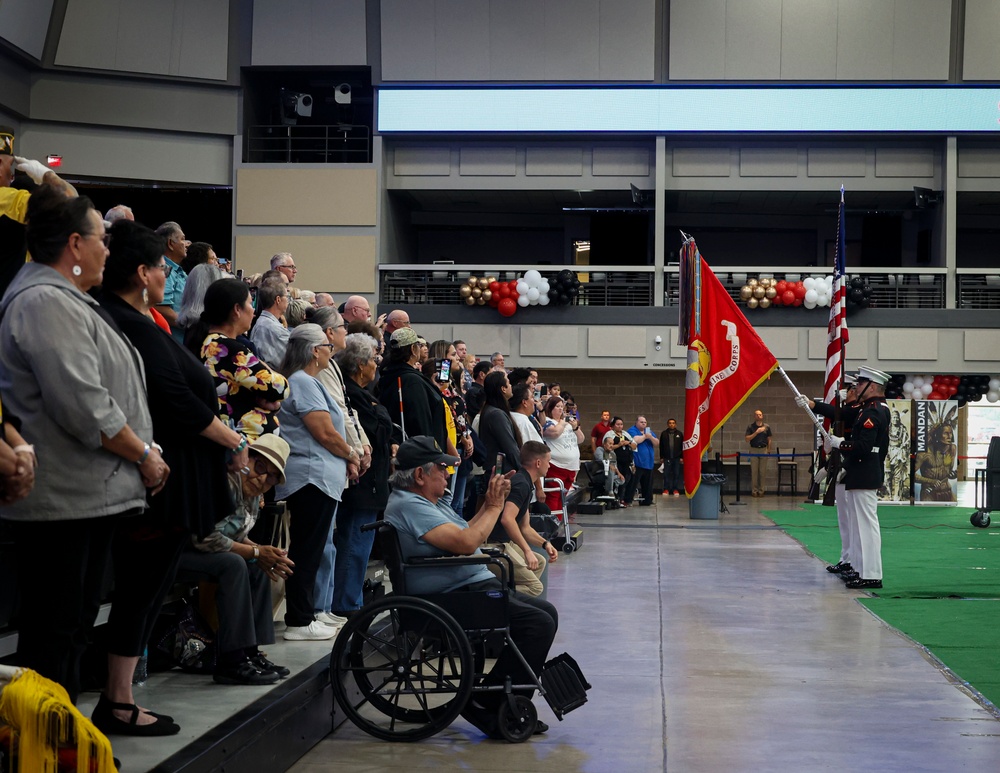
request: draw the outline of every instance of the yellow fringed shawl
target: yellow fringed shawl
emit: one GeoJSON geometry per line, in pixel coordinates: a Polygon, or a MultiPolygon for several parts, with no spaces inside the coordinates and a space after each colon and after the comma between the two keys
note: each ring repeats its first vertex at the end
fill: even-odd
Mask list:
{"type": "Polygon", "coordinates": [[[115,769],[110,742],[71,702],[65,688],[29,669],[18,670],[8,684],[0,689],[0,720],[11,726],[17,736],[20,773],[57,773],[60,747],[76,748],[76,773],[113,773],[115,769]]]}

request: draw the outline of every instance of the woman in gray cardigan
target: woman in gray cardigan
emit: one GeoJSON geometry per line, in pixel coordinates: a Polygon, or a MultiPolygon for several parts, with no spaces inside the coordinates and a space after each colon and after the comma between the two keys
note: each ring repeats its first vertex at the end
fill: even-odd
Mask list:
{"type": "MultiPolygon", "coordinates": [[[[170,473],[153,440],[141,364],[132,346],[105,320],[104,313],[86,291],[101,282],[107,252],[103,220],[87,198],[68,198],[44,186],[32,195],[28,209],[27,244],[33,259],[20,270],[0,303],[0,385],[4,406],[22,421],[22,435],[33,445],[38,464],[34,489],[26,498],[2,508],[0,516],[10,521],[16,542],[16,568],[21,601],[17,662],[63,685],[75,701],[80,688],[79,664],[99,608],[114,529],[121,516],[140,513],[146,506],[146,491],[156,494],[170,473]]],[[[130,727],[157,727],[160,719],[135,707],[129,682],[137,657],[109,676],[109,698],[132,706],[130,727]]],[[[158,726],[161,734],[172,722],[158,726]]]]}

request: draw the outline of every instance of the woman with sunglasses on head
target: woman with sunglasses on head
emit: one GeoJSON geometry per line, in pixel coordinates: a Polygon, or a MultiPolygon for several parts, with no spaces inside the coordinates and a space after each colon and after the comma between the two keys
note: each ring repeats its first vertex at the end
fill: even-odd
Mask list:
{"type": "Polygon", "coordinates": [[[215,643],[217,652],[214,681],[220,684],[253,685],[270,684],[289,674],[289,669],[273,664],[258,646],[273,644],[275,639],[270,583],[288,579],[294,572],[294,563],[287,557],[287,551],[266,544],[256,544],[247,537],[258,518],[262,495],[286,479],[284,472],[289,452],[289,444],[272,433],[259,438],[250,450],[248,467],[228,474],[228,485],[235,505],[227,516],[218,522],[210,535],[188,547],[181,556],[178,578],[184,581],[208,580],[219,584],[215,597],[219,624],[215,643]]]}
{"type": "MultiPolygon", "coordinates": [[[[17,543],[16,564],[21,603],[16,662],[62,684],[75,702],[80,689],[80,662],[101,604],[104,579],[116,528],[124,520],[139,522],[147,505],[147,492],[154,501],[169,481],[170,468],[155,445],[142,365],[136,350],[87,292],[103,281],[108,253],[103,219],[87,198],[68,198],[45,186],[32,195],[28,207],[27,243],[34,261],[23,266],[5,294],[0,312],[0,385],[5,410],[18,417],[38,464],[32,493],[2,509],[17,543]]],[[[129,658],[115,659],[107,697],[125,707],[112,724],[134,734],[159,735],[179,732],[176,724],[135,707],[130,682],[143,637],[138,626],[127,631],[129,658]]]]}
{"type": "Polygon", "coordinates": [[[335,637],[344,621],[324,611],[317,613],[316,582],[339,503],[348,480],[349,464],[353,465],[354,451],[345,440],[345,418],[341,409],[319,379],[320,373],[329,367],[335,347],[318,324],[306,323],[294,329],[290,335],[281,369],[288,379],[292,394],[281,404],[282,437],[290,444],[291,452],[286,469],[286,481],[277,487],[276,497],[287,501],[290,512],[290,558],[295,565],[295,573],[286,582],[285,639],[292,641],[323,640],[335,637]]]}
{"type": "Polygon", "coordinates": [[[162,303],[166,278],[163,237],[135,221],[119,220],[112,226],[110,251],[104,271],[101,305],[135,347],[143,364],[154,434],[173,473],[159,494],[149,498],[149,509],[140,517],[120,521],[113,546],[116,591],[109,624],[109,686],[94,714],[95,724],[106,732],[130,733],[135,726],[126,723],[129,700],[121,699],[131,681],[136,659],[143,653],[163,601],[175,577],[181,551],[192,537],[199,539],[211,532],[217,522],[231,511],[225,477],[227,465],[237,470],[247,466],[247,439],[218,419],[214,381],[201,363],[173,337],[164,333],[149,315],[150,308],[162,303]]]}

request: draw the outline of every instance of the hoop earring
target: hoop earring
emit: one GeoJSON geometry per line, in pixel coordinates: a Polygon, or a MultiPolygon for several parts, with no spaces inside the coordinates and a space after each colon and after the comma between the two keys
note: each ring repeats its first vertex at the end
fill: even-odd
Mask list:
{"type": "Polygon", "coordinates": [[[82,273],[82,268],[78,265],[74,265],[71,270],[73,275],[77,277],[81,276],[83,272],[82,273]]]}

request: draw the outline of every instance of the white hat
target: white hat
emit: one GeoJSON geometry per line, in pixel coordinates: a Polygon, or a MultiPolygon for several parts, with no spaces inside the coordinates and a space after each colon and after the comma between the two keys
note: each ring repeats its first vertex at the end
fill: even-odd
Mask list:
{"type": "Polygon", "coordinates": [[[891,378],[889,374],[879,370],[865,366],[859,367],[857,377],[858,381],[869,381],[884,386],[891,378]]]}

